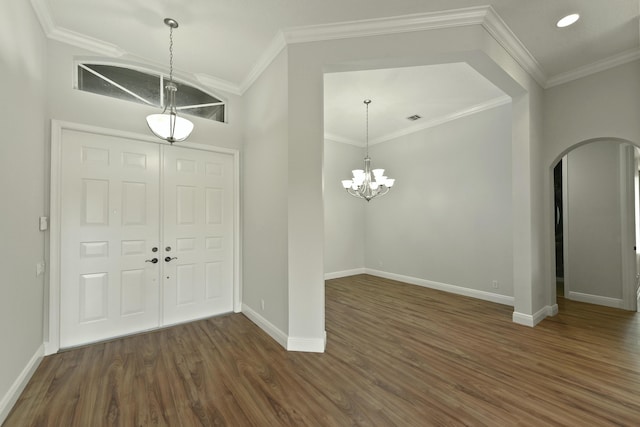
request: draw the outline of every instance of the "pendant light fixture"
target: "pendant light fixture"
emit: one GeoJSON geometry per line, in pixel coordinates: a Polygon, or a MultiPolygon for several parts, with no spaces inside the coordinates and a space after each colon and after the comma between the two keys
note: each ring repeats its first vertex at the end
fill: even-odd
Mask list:
{"type": "Polygon", "coordinates": [[[150,130],[158,137],[167,141],[172,144],[177,141],[184,141],[191,133],[194,126],[192,122],[177,115],[176,100],[177,87],[173,80],[173,29],[178,28],[178,22],[171,18],[165,18],[164,22],[170,29],[169,60],[169,80],[165,87],[165,92],[163,102],[164,108],[162,113],[149,115],[146,119],[150,130]]]}
{"type": "Polygon", "coordinates": [[[343,180],[342,184],[349,194],[356,197],[364,199],[368,202],[373,198],[385,195],[395,183],[395,179],[391,179],[384,175],[384,169],[377,169],[371,170],[371,160],[368,153],[369,125],[369,105],[372,101],[367,99],[363,101],[366,106],[366,155],[364,159],[364,170],[358,169],[352,171],[353,178],[349,180],[343,180]]]}

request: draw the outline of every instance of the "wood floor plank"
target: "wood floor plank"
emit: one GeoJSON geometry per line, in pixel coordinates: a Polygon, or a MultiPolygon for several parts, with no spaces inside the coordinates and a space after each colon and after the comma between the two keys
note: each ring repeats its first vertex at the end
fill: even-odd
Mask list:
{"type": "Polygon", "coordinates": [[[366,275],[326,281],[326,326],[329,341],[325,354],[287,352],[241,314],[222,316],[62,352],[45,358],[22,394],[3,426],[347,426],[461,426],[586,426],[640,426],[640,319],[639,314],[560,299],[560,313],[531,329],[511,322],[513,308],[366,275]]]}

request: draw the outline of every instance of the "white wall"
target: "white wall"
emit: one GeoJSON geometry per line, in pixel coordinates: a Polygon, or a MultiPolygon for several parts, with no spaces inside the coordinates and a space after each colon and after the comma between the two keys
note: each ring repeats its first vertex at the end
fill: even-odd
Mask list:
{"type": "Polygon", "coordinates": [[[45,191],[45,136],[47,123],[45,113],[46,42],[29,2],[21,0],[4,0],[0,6],[0,14],[5,21],[0,28],[0,72],[3,84],[3,98],[0,112],[3,141],[0,145],[0,233],[2,244],[0,248],[0,269],[2,275],[0,285],[0,425],[8,413],[17,394],[23,370],[43,354],[43,298],[44,276],[36,277],[36,263],[44,259],[45,233],[38,231],[38,216],[46,214],[45,191]]]}
{"type": "Polygon", "coordinates": [[[324,253],[324,272],[328,277],[348,275],[356,270],[364,268],[365,206],[367,202],[362,199],[356,198],[348,194],[341,185],[341,180],[350,179],[352,169],[363,169],[364,149],[351,145],[325,140],[324,151],[324,220],[325,230],[324,253]]]}
{"type": "Polygon", "coordinates": [[[243,160],[243,299],[244,312],[248,308],[259,315],[282,335],[286,336],[288,332],[288,169],[288,146],[287,53],[285,49],[272,63],[245,94],[246,112],[243,160]],[[260,306],[264,300],[264,311],[260,306]]]}
{"type": "MultiPolygon", "coordinates": [[[[621,143],[613,141],[598,141],[581,146],[568,153],[566,157],[567,165],[567,212],[565,213],[568,224],[568,246],[565,250],[565,294],[571,299],[583,299],[587,296],[611,298],[621,300],[623,296],[621,261],[621,234],[620,147],[621,143]]],[[[598,302],[598,298],[592,298],[590,302],[598,302]]]]}
{"type": "Polygon", "coordinates": [[[545,281],[548,287],[549,304],[555,303],[555,271],[553,225],[553,181],[552,169],[556,162],[573,147],[585,141],[606,138],[618,138],[636,145],[640,144],[640,80],[640,61],[635,61],[548,89],[544,92],[544,142],[541,166],[544,182],[544,240],[546,271],[545,281]]]}
{"type": "Polygon", "coordinates": [[[511,149],[512,114],[510,104],[482,112],[371,147],[372,167],[384,167],[387,175],[396,179],[396,184],[386,196],[371,201],[366,207],[366,264],[367,268],[470,289],[513,297],[513,247],[511,149]],[[494,280],[498,281],[499,289],[491,287],[494,280]]]}

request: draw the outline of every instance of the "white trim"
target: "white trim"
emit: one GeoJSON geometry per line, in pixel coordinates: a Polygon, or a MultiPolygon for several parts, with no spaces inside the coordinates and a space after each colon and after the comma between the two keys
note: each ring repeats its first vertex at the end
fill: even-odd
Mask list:
{"type": "Polygon", "coordinates": [[[577,292],[568,292],[567,298],[575,301],[606,306],[608,307],[624,309],[624,301],[621,299],[601,296],[583,293],[577,292]]]}
{"type": "Polygon", "coordinates": [[[327,337],[326,330],[322,339],[313,338],[290,337],[262,316],[255,310],[243,303],[242,306],[242,313],[250,320],[288,351],[306,352],[323,353],[326,347],[327,337]]]}
{"type": "MultiPolygon", "coordinates": [[[[60,257],[61,186],[60,179],[62,140],[62,130],[71,130],[129,139],[137,141],[158,144],[162,144],[161,140],[152,136],[82,124],[52,119],[51,124],[51,172],[50,193],[50,233],[49,246],[50,250],[49,269],[49,311],[48,340],[44,344],[44,354],[49,355],[58,352],[60,348],[60,257]]],[[[234,220],[234,261],[233,298],[234,312],[240,311],[241,305],[240,256],[241,252],[240,229],[240,187],[239,150],[225,148],[191,142],[174,143],[173,145],[190,149],[207,151],[232,155],[235,169],[234,175],[235,205],[234,220]]]]}
{"type": "MultiPolygon", "coordinates": [[[[448,122],[456,120],[511,103],[512,101],[511,97],[505,95],[468,107],[462,109],[437,118],[430,119],[419,124],[397,131],[392,132],[369,141],[369,145],[371,146],[392,140],[404,136],[419,132],[423,130],[441,125],[448,122]]],[[[352,145],[357,147],[364,148],[365,144],[361,142],[335,134],[325,133],[324,139],[340,143],[352,145]]]]}
{"type": "Polygon", "coordinates": [[[522,313],[514,311],[512,317],[512,321],[517,324],[530,327],[534,327],[535,326],[547,317],[557,314],[557,304],[552,306],[546,306],[542,308],[532,315],[522,313]],[[555,312],[555,314],[551,314],[555,312]]]}
{"type": "Polygon", "coordinates": [[[339,135],[328,133],[326,132],[324,135],[324,139],[327,140],[338,143],[346,144],[354,146],[360,148],[364,148],[365,144],[359,141],[344,137],[343,137],[339,135]]]}
{"type": "Polygon", "coordinates": [[[556,86],[609,69],[634,61],[640,59],[640,49],[635,48],[609,57],[564,73],[560,73],[550,77],[546,82],[544,88],[547,89],[556,86]]]}
{"type": "Polygon", "coordinates": [[[511,97],[504,95],[460,110],[437,118],[431,119],[416,125],[411,126],[407,128],[387,134],[369,141],[369,145],[371,146],[407,135],[411,134],[449,122],[479,113],[488,110],[511,103],[511,97]]]}
{"type": "Polygon", "coordinates": [[[241,96],[243,92],[239,86],[233,83],[223,79],[219,78],[203,73],[194,73],[194,78],[203,85],[208,87],[217,89],[225,91],[235,95],[241,96]]]}
{"type": "Polygon", "coordinates": [[[119,57],[125,55],[126,52],[116,45],[58,26],[54,22],[50,7],[46,0],[31,0],[31,4],[34,11],[46,36],[50,39],[71,45],[107,56],[112,57],[119,57]]]}
{"type": "Polygon", "coordinates": [[[287,348],[288,339],[287,334],[282,331],[246,304],[242,303],[242,314],[264,331],[284,348],[287,348]]]}
{"type": "Polygon", "coordinates": [[[4,422],[26,386],[44,357],[44,345],[40,345],[7,392],[0,401],[0,426],[4,422]]]}
{"type": "Polygon", "coordinates": [[[238,88],[239,94],[241,95],[245,93],[269,66],[287,45],[284,35],[282,31],[278,31],[270,43],[249,72],[242,81],[238,88]]]}
{"type": "Polygon", "coordinates": [[[542,68],[536,58],[532,55],[521,41],[516,36],[503,20],[491,6],[486,6],[486,16],[482,23],[483,26],[507,52],[540,86],[544,87],[546,82],[546,76],[542,68]]]}
{"type": "Polygon", "coordinates": [[[362,274],[366,274],[366,270],[363,266],[362,268],[358,268],[354,269],[327,273],[324,274],[324,280],[328,280],[345,277],[362,274]]]}
{"type": "Polygon", "coordinates": [[[292,44],[341,39],[364,37],[411,32],[472,25],[482,24],[491,6],[481,6],[449,10],[405,15],[390,17],[377,18],[289,28],[282,31],[287,44],[292,44]]]}
{"type": "Polygon", "coordinates": [[[514,306],[514,297],[487,292],[439,282],[392,273],[366,268],[364,273],[376,276],[389,279],[438,290],[479,299],[509,306],[514,306]]]}
{"type": "Polygon", "coordinates": [[[326,345],[326,331],[323,338],[312,338],[290,337],[288,339],[286,348],[288,352],[289,351],[305,352],[322,353],[325,351],[326,345]]]}
{"type": "MultiPolygon", "coordinates": [[[[243,95],[285,47],[289,44],[411,32],[474,25],[481,25],[535,81],[545,89],[636,60],[640,58],[640,49],[632,49],[579,68],[547,78],[540,64],[491,6],[479,6],[466,8],[381,18],[291,28],[282,30],[277,33],[249,72],[239,84],[202,73],[194,75],[196,79],[206,86],[223,90],[236,95],[243,95]]],[[[43,30],[48,38],[110,57],[121,57],[128,54],[116,45],[55,25],[47,0],[31,0],[31,4],[43,30]]]]}
{"type": "MultiPolygon", "coordinates": [[[[563,228],[563,290],[565,297],[570,292],[571,278],[569,266],[569,249],[570,245],[569,232],[569,184],[568,180],[569,174],[569,168],[568,155],[564,155],[562,158],[562,180],[563,228]]],[[[554,280],[554,292],[556,287],[555,278],[554,280]]]]}
{"type": "Polygon", "coordinates": [[[635,293],[636,257],[635,256],[635,215],[634,192],[634,147],[629,144],[620,144],[619,149],[619,168],[620,192],[619,199],[620,203],[621,261],[621,277],[623,308],[627,310],[636,311],[636,307],[637,301],[635,293]]]}

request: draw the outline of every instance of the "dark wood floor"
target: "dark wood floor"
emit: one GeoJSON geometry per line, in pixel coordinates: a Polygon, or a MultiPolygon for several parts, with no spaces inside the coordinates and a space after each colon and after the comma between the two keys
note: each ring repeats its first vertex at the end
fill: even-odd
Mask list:
{"type": "Polygon", "coordinates": [[[561,300],[560,314],[531,329],[511,323],[512,308],[364,275],[327,281],[326,324],[329,345],[325,354],[288,353],[241,314],[220,317],[68,351],[45,358],[6,421],[4,426],[140,426],[144,425],[197,426],[227,425],[232,426],[425,426],[432,425],[511,426],[564,425],[571,426],[640,425],[640,317],[635,313],[561,300]]]}

